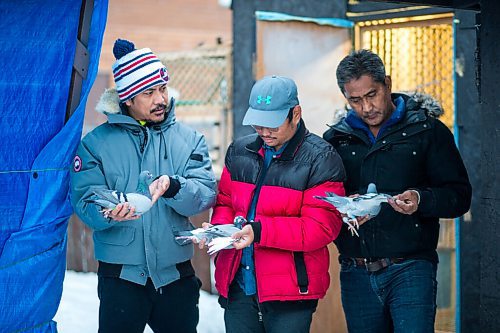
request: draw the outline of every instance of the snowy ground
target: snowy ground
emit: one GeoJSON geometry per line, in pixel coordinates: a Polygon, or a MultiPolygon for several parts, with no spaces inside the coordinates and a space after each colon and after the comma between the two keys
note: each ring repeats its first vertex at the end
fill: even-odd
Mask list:
{"type": "MultiPolygon", "coordinates": [[[[97,332],[98,328],[98,315],[97,276],[93,273],[79,273],[72,271],[67,271],[64,282],[61,303],[54,319],[57,322],[58,332],[63,333],[88,333],[97,332]]],[[[199,308],[200,312],[200,322],[198,326],[198,333],[224,333],[223,312],[217,301],[217,296],[201,291],[199,308]]],[[[148,326],[144,332],[152,332],[148,326]]]]}

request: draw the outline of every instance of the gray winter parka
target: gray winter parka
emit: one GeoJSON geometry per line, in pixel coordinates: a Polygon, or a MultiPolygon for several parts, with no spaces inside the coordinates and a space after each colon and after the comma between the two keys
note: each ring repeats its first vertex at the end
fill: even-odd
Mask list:
{"type": "Polygon", "coordinates": [[[108,116],[108,122],[99,126],[85,136],[78,148],[71,176],[71,200],[77,215],[94,231],[93,236],[96,259],[110,264],[121,264],[132,269],[128,271],[122,270],[121,277],[136,283],[145,284],[148,274],[157,289],[178,279],[180,275],[176,268],[176,264],[190,260],[193,254],[193,245],[178,245],[174,239],[173,232],[177,230],[189,230],[193,228],[188,218],[214,206],[216,184],[205,139],[201,134],[175,121],[174,100],[170,100],[170,108],[163,122],[149,127],[141,125],[131,117],[120,113],[116,92],[107,90],[108,98],[97,107],[108,116]],[[104,218],[98,206],[84,201],[92,195],[93,189],[98,188],[117,190],[126,193],[136,191],[139,173],[144,170],[149,170],[154,176],[169,175],[180,187],[173,197],[161,197],[152,208],[137,220],[118,222],[104,218]]]}

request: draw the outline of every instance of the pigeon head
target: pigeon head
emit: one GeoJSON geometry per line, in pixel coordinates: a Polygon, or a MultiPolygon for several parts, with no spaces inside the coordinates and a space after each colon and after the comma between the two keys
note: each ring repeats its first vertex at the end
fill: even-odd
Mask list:
{"type": "Polygon", "coordinates": [[[374,183],[370,183],[367,188],[367,193],[378,193],[377,190],[376,185],[374,183]]]}
{"type": "Polygon", "coordinates": [[[153,176],[150,171],[145,170],[140,173],[139,177],[139,181],[136,192],[140,194],[142,194],[150,198],[151,198],[151,195],[149,189],[149,185],[154,181],[153,176]]]}

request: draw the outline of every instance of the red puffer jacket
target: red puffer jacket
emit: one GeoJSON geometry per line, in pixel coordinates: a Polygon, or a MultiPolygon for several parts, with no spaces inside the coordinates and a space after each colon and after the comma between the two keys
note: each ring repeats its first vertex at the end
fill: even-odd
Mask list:
{"type": "MultiPolygon", "coordinates": [[[[327,247],[338,235],[342,224],[340,215],[336,209],[324,201],[314,198],[315,195],[325,196],[325,192],[333,192],[339,195],[344,195],[343,181],[345,173],[340,157],[332,146],[319,137],[308,132],[302,121],[300,127],[281,155],[273,159],[265,176],[256,208],[254,254],[257,291],[260,302],[275,300],[295,300],[318,299],[324,296],[329,286],[329,253],[327,247]],[[307,275],[306,292],[300,292],[298,280],[302,272],[307,275]]],[[[255,134],[237,140],[231,144],[226,155],[225,167],[220,180],[217,201],[212,218],[212,224],[225,224],[232,223],[235,216],[247,216],[258,177],[262,168],[263,162],[262,140],[255,134]]],[[[216,269],[215,273],[216,287],[221,295],[227,298],[229,287],[239,269],[242,251],[233,249],[219,251],[216,260],[216,269]]]]}

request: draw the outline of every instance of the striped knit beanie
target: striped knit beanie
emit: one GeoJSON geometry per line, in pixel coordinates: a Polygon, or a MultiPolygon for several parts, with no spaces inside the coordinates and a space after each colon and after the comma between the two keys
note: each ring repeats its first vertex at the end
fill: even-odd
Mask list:
{"type": "Polygon", "coordinates": [[[114,44],[113,53],[117,60],[112,67],[113,75],[120,101],[122,103],[132,98],[145,90],[157,85],[167,83],[169,79],[167,68],[161,62],[155,54],[148,48],[136,50],[134,44],[126,40],[117,39],[114,44]]]}

